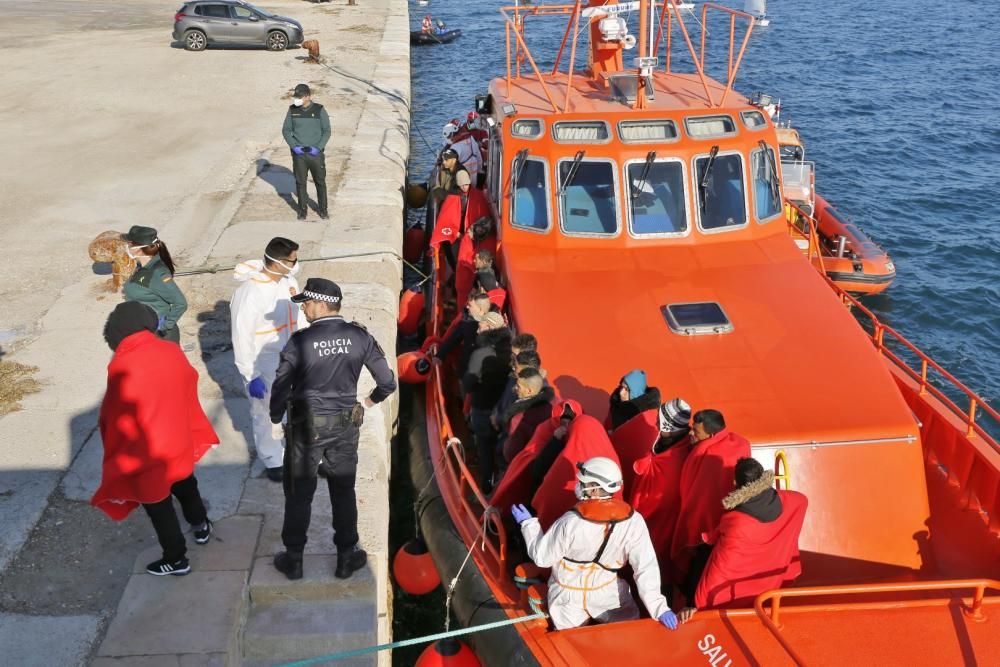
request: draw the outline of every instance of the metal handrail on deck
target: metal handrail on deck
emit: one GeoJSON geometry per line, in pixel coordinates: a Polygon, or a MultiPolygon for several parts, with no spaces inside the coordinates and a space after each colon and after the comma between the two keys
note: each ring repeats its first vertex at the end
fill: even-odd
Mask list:
{"type": "MultiPolygon", "coordinates": [[[[802,667],[807,664],[781,632],[780,616],[781,602],[782,598],[792,598],[865,594],[875,594],[891,592],[923,592],[941,590],[974,589],[972,603],[963,609],[967,616],[976,621],[985,621],[986,617],[982,609],[986,588],[1000,591],[1000,581],[989,579],[965,579],[924,582],[822,586],[771,590],[758,595],[754,602],[754,610],[757,616],[796,664],[802,667]],[[765,612],[764,603],[771,601],[770,616],[765,612]]],[[[886,602],[893,607],[906,606],[906,601],[898,601],[886,602]]]]}

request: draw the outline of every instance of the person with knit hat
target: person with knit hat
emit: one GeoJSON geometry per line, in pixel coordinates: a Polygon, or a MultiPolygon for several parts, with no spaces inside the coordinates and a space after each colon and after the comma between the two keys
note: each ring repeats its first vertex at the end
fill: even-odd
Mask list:
{"type": "Polygon", "coordinates": [[[491,412],[500,399],[507,382],[511,360],[511,334],[500,312],[490,311],[482,315],[479,323],[475,349],[470,356],[468,366],[462,378],[462,391],[469,396],[470,402],[469,416],[479,455],[480,486],[483,493],[488,493],[493,484],[494,462],[497,433],[490,420],[491,412]]]}
{"type": "Polygon", "coordinates": [[[774,472],[764,470],[763,466],[753,458],[742,458],[736,464],[734,474],[736,488],[722,500],[724,512],[717,528],[706,536],[706,542],[714,547],[696,589],[693,604],[682,610],[679,615],[681,622],[687,622],[698,609],[750,605],[758,594],[781,587],[801,575],[798,543],[808,504],[806,496],[795,491],[774,489],[774,472]]]}
{"type": "Polygon", "coordinates": [[[671,543],[680,505],[679,482],[684,463],[691,448],[690,430],[691,408],[683,398],[675,398],[662,404],[655,414],[655,422],[641,421],[647,427],[639,431],[631,422],[614,433],[612,437],[620,456],[624,456],[621,440],[631,435],[631,442],[645,443],[646,449],[630,466],[633,474],[631,486],[626,487],[626,498],[646,520],[661,567],[663,579],[666,584],[681,583],[669,560],[671,543]]]}
{"type": "Polygon", "coordinates": [[[618,385],[610,394],[609,411],[605,424],[610,433],[632,419],[646,411],[655,411],[660,407],[660,393],[657,388],[648,386],[645,372],[640,369],[634,369],[621,378],[618,385]]]}
{"type": "Polygon", "coordinates": [[[100,408],[99,425],[104,451],[101,484],[90,502],[116,521],[122,521],[141,504],[151,520],[162,550],[162,558],[147,565],[146,572],[155,575],[184,575],[190,571],[185,540],[173,506],[173,498],[177,498],[186,521],[192,526],[195,542],[201,545],[209,541],[212,529],[194,474],[195,465],[219,440],[198,401],[198,373],[190,364],[179,346],[156,335],[158,317],[154,311],[142,303],[133,301],[120,304],[109,315],[103,335],[114,355],[108,366],[107,390],[100,408]]]}

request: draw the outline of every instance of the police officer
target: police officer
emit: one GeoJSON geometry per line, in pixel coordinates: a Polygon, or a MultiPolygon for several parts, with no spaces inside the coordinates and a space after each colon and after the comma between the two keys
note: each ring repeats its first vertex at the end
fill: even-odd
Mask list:
{"type": "Polygon", "coordinates": [[[298,220],[306,220],[308,198],[307,189],[307,174],[311,173],[316,187],[319,215],[324,220],[328,219],[326,174],[324,150],[331,136],[331,128],[328,114],[322,105],[311,100],[311,90],[307,84],[298,84],[293,91],[293,104],[289,107],[282,129],[283,136],[292,151],[293,170],[297,192],[298,220]]]}
{"type": "Polygon", "coordinates": [[[174,280],[175,267],[166,245],[158,239],[157,231],[153,228],[136,225],[131,227],[128,233],[123,236],[129,257],[137,262],[138,268],[122,289],[126,300],[140,302],[152,308],[158,316],[157,334],[164,339],[178,343],[180,339],[177,321],[186,310],[188,305],[186,299],[174,280]]]}
{"type": "Polygon", "coordinates": [[[396,381],[382,350],[372,335],[360,324],[345,321],[340,315],[342,292],[337,283],[321,278],[310,278],[301,293],[291,297],[292,302],[300,303],[310,326],[293,334],[282,352],[271,394],[270,415],[276,434],[281,433],[281,421],[288,411],[283,478],[285,506],[282,540],[286,550],[274,557],[274,566],[291,580],[303,577],[302,562],[319,468],[322,463],[329,488],[338,556],[335,577],[346,578],[366,564],[367,554],[358,545],[355,481],[359,432],[365,408],[371,408],[396,390],[396,381]],[[362,405],[357,402],[357,383],[362,367],[368,368],[375,380],[376,387],[362,405]]]}

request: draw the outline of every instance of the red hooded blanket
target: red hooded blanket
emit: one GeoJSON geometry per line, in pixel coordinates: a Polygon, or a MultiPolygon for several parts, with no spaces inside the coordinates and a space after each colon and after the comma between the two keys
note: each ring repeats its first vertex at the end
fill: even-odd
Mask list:
{"type": "Polygon", "coordinates": [[[659,437],[658,410],[646,410],[633,417],[613,431],[610,437],[621,463],[624,485],[624,491],[627,498],[631,494],[635,476],[633,469],[633,464],[650,453],[653,446],[659,437]]]}
{"type": "Polygon", "coordinates": [[[556,400],[553,404],[550,419],[537,426],[533,435],[526,446],[512,459],[508,468],[490,499],[490,503],[501,511],[506,517],[514,503],[526,503],[531,500],[532,486],[529,466],[549,441],[558,425],[565,406],[569,405],[576,415],[581,415],[583,411],[579,403],[572,400],[556,400]]]}
{"type": "Polygon", "coordinates": [[[680,504],[677,523],[672,540],[671,557],[679,571],[686,572],[688,564],[686,550],[702,543],[702,533],[711,533],[718,525],[723,512],[722,500],[733,490],[735,465],[739,458],[751,456],[750,442],[726,428],[713,436],[694,445],[684,463],[679,484],[680,504]]]}
{"type": "Polygon", "coordinates": [[[461,197],[456,194],[451,194],[446,197],[439,210],[435,222],[435,226],[429,242],[430,247],[439,247],[442,242],[455,242],[468,228],[471,223],[484,216],[490,216],[491,212],[487,201],[482,192],[475,188],[470,188],[468,192],[468,200],[465,219],[461,220],[461,197]]]}
{"type": "Polygon", "coordinates": [[[489,250],[495,257],[497,242],[495,235],[491,234],[477,244],[472,240],[471,234],[466,233],[462,236],[459,247],[455,279],[457,303],[464,304],[470,294],[475,278],[475,255],[480,250],[489,250]]]}
{"type": "Polygon", "coordinates": [[[197,393],[198,375],[176,343],[165,341],[146,330],[126,337],[118,346],[108,368],[107,390],[100,409],[99,424],[104,450],[102,483],[90,502],[115,520],[122,520],[141,503],[156,503],[169,496],[172,484],[191,475],[195,464],[219,439],[199,404],[197,393]]]}
{"type": "Polygon", "coordinates": [[[803,524],[808,502],[803,494],[792,491],[778,491],[782,506],[781,514],[775,521],[765,523],[741,511],[728,511],[723,514],[719,526],[710,539],[715,545],[696,591],[695,602],[697,608],[746,605],[762,592],[778,588],[801,575],[798,540],[803,524]]]}
{"type": "Polygon", "coordinates": [[[651,451],[633,464],[634,482],[630,492],[626,486],[630,505],[645,519],[661,568],[661,575],[665,583],[680,583],[680,579],[670,564],[670,549],[680,507],[680,497],[679,488],[682,468],[691,448],[690,440],[686,437],[660,454],[655,454],[651,451]]]}
{"type": "Polygon", "coordinates": [[[577,463],[584,462],[593,457],[606,457],[618,463],[618,458],[602,423],[593,417],[580,413],[571,423],[566,436],[566,443],[546,475],[532,500],[532,505],[536,512],[543,530],[547,530],[559,517],[573,507],[577,501],[575,494],[577,463]]]}

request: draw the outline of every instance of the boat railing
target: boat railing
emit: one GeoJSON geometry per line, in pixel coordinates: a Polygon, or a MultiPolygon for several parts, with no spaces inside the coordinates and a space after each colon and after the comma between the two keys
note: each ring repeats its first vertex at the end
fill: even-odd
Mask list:
{"type": "MultiPolygon", "coordinates": [[[[444,364],[436,364],[428,380],[429,407],[437,426],[438,440],[431,456],[436,459],[434,467],[439,487],[447,486],[450,490],[446,498],[459,533],[470,549],[476,549],[478,542],[479,562],[487,567],[489,576],[501,582],[508,578],[507,559],[507,536],[502,517],[497,509],[491,506],[481,490],[465,460],[465,451],[461,441],[452,428],[445,396],[444,364]],[[440,449],[440,457],[433,456],[435,449],[440,449]]],[[[436,314],[442,301],[443,287],[439,271],[434,270],[431,312],[436,314]]],[[[439,317],[432,317],[430,324],[430,336],[441,336],[443,323],[439,317]]],[[[433,257],[434,267],[438,266],[438,256],[436,252],[433,257]]]]}
{"type": "Polygon", "coordinates": [[[813,263],[820,272],[825,276],[825,269],[822,250],[823,249],[818,232],[818,221],[810,214],[792,201],[785,199],[786,222],[792,235],[807,240],[808,244],[806,254],[809,261],[813,263]],[[804,224],[805,228],[800,227],[798,223],[804,224]]]}
{"type": "MultiPolygon", "coordinates": [[[[561,5],[541,5],[529,4],[501,7],[500,11],[505,23],[506,57],[506,82],[507,96],[511,95],[514,80],[522,79],[522,66],[526,61],[554,113],[566,113],[570,107],[576,63],[577,45],[581,34],[588,35],[590,23],[606,16],[601,6],[588,7],[580,0],[573,4],[561,5]],[[543,16],[568,16],[566,28],[550,76],[552,82],[559,74],[565,48],[569,45],[570,52],[565,71],[565,95],[561,109],[526,42],[525,32],[526,18],[543,16]],[[586,19],[585,26],[588,30],[581,30],[581,18],[586,19]],[[591,16],[585,16],[586,10],[595,10],[591,16]]],[[[645,41],[652,36],[652,31],[646,25],[646,17],[641,15],[638,32],[635,36],[640,42],[639,54],[647,52],[652,58],[640,58],[653,63],[648,71],[656,67],[656,59],[665,36],[664,72],[671,75],[671,56],[673,44],[673,27],[675,22],[703,88],[708,106],[713,109],[723,106],[731,92],[754,25],[753,15],[726,6],[710,2],[703,3],[701,9],[700,49],[695,47],[676,0],[651,0],[650,4],[659,14],[656,36],[651,46],[645,41]],[[705,70],[708,11],[729,15],[729,30],[726,87],[717,101],[705,70]],[[746,29],[737,53],[736,48],[737,19],[746,19],[746,29]]],[[[637,96],[637,105],[641,105],[642,96],[637,96]]],[[[641,77],[640,71],[636,68],[635,75],[641,77]]]]}
{"type": "MultiPolygon", "coordinates": [[[[967,589],[973,589],[972,602],[963,607],[963,612],[974,621],[986,621],[983,603],[987,589],[1000,591],[1000,581],[989,579],[963,579],[936,581],[823,586],[775,589],[758,595],[754,602],[754,610],[757,616],[795,663],[801,667],[807,664],[782,632],[781,615],[781,603],[783,599],[792,598],[840,597],[854,595],[865,595],[869,596],[889,593],[910,592],[953,591],[967,589]],[[770,602],[770,615],[765,609],[766,602],[770,602]]],[[[895,608],[925,604],[926,600],[904,600],[892,599],[879,604],[895,608]]],[[[836,607],[838,611],[854,608],[871,608],[871,602],[856,603],[839,603],[836,607]]]]}

